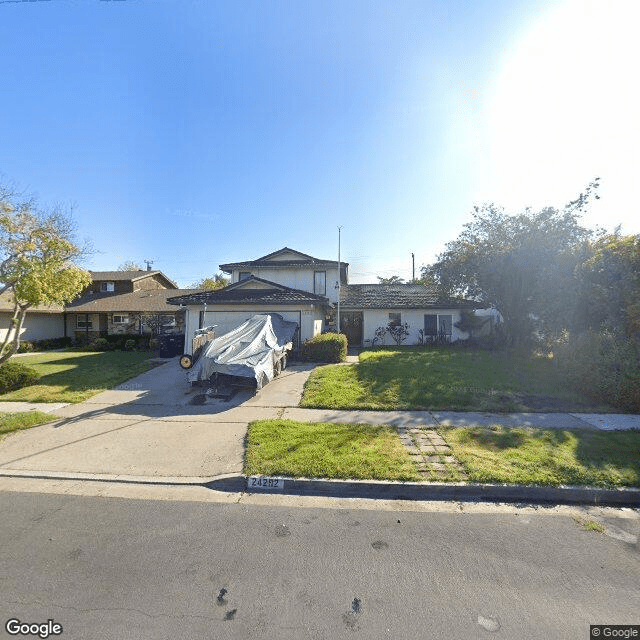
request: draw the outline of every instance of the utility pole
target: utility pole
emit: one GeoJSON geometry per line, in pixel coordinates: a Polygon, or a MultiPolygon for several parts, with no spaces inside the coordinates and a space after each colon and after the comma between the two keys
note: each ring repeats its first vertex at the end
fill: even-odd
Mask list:
{"type": "Polygon", "coordinates": [[[416,282],[415,281],[415,257],[413,252],[411,253],[412,257],[412,283],[416,282]]]}
{"type": "Polygon", "coordinates": [[[342,226],[338,226],[338,234],[339,238],[338,245],[338,290],[337,313],[337,332],[340,333],[341,332],[340,321],[340,309],[341,287],[341,265],[340,267],[341,259],[341,232],[342,226]]]}

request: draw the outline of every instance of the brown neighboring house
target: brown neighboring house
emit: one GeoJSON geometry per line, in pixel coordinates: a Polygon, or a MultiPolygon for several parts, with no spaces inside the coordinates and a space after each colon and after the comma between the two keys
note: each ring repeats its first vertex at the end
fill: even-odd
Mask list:
{"type": "Polygon", "coordinates": [[[161,272],[162,271],[125,271],[91,272],[92,283],[82,295],[66,307],[66,321],[65,334],[80,340],[86,340],[101,336],[130,333],[147,333],[151,331],[150,325],[158,322],[163,333],[184,333],[184,310],[173,305],[167,304],[167,298],[193,293],[193,289],[179,289],[176,284],[161,272]]]}

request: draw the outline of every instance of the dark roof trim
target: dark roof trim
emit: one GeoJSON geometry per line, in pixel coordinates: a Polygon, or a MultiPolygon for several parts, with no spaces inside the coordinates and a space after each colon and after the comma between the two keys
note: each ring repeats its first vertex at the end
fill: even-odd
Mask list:
{"type": "Polygon", "coordinates": [[[375,309],[456,309],[465,308],[470,309],[487,307],[482,303],[466,299],[455,299],[439,298],[437,286],[407,283],[403,284],[386,285],[374,284],[346,285],[341,292],[341,308],[348,310],[375,309]]]}
{"type": "Polygon", "coordinates": [[[172,288],[178,289],[177,284],[170,279],[161,271],[157,270],[149,271],[145,270],[131,271],[89,271],[93,282],[102,281],[137,281],[157,274],[172,286],[172,288]]]}
{"type": "Polygon", "coordinates": [[[253,276],[220,289],[205,291],[188,295],[172,297],[167,300],[168,304],[183,305],[247,304],[283,305],[292,304],[311,304],[327,306],[333,306],[326,297],[320,296],[303,290],[293,289],[277,283],[253,276]],[[253,289],[248,286],[253,282],[269,286],[253,289]]]}
{"type": "MultiPolygon", "coordinates": [[[[283,268],[292,267],[338,267],[338,261],[320,259],[287,247],[261,257],[255,260],[223,264],[218,266],[224,273],[229,273],[236,269],[249,269],[257,267],[283,268]],[[272,259],[276,256],[287,252],[291,252],[301,258],[280,261],[272,259]]],[[[339,261],[342,268],[348,267],[348,263],[344,261],[339,261]]]]}

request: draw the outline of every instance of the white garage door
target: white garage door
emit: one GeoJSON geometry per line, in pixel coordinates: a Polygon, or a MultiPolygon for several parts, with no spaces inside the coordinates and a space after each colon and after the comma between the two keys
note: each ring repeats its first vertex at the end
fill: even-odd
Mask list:
{"type": "MultiPolygon", "coordinates": [[[[263,314],[277,313],[282,316],[284,320],[291,321],[300,325],[300,312],[294,311],[279,311],[263,310],[257,311],[254,310],[250,311],[207,311],[204,315],[204,326],[218,325],[215,328],[215,335],[220,336],[234,329],[242,323],[258,313],[263,314]]],[[[298,331],[296,334],[296,340],[299,335],[300,326],[298,326],[298,331]]]]}

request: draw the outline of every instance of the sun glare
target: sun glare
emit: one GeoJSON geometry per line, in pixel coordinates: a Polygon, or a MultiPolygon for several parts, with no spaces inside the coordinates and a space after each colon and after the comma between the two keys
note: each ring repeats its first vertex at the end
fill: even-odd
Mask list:
{"type": "Polygon", "coordinates": [[[584,222],[609,228],[621,222],[625,232],[640,232],[640,218],[637,214],[640,130],[638,124],[639,103],[637,83],[640,46],[636,31],[640,16],[640,3],[621,1],[597,2],[570,0],[545,13],[507,53],[488,108],[488,148],[478,191],[479,199],[496,201],[510,208],[566,204],[594,177],[601,176],[600,200],[584,222]]]}

